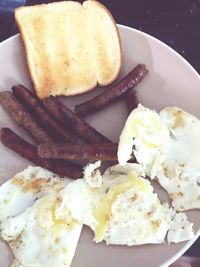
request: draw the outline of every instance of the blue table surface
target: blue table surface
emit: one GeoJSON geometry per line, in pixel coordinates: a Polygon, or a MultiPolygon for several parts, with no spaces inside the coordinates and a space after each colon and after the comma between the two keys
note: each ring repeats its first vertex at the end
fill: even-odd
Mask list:
{"type": "MultiPolygon", "coordinates": [[[[200,22],[200,0],[169,0],[165,1],[157,0],[121,0],[119,1],[101,0],[102,3],[107,6],[112,13],[117,23],[127,25],[143,31],[152,35],[166,43],[178,52],[191,63],[196,70],[200,73],[200,28],[199,30],[200,22]]],[[[26,0],[28,1],[18,0],[0,0],[0,42],[17,32],[17,29],[14,24],[12,8],[19,5],[24,1],[28,5],[51,2],[55,1],[26,0]]],[[[193,256],[200,257],[200,237],[191,248],[185,253],[193,256]]]]}

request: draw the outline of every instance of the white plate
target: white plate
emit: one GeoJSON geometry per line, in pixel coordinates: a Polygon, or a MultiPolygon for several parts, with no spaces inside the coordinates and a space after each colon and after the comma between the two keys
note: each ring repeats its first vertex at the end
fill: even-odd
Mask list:
{"type": "MultiPolygon", "coordinates": [[[[138,63],[145,63],[150,71],[149,75],[137,88],[140,101],[144,105],[158,110],[166,106],[173,105],[178,106],[190,112],[200,118],[200,78],[198,74],[183,58],[170,48],[156,39],[148,35],[133,29],[123,26],[119,26],[122,41],[123,53],[123,67],[119,79],[123,77],[138,63]]],[[[187,212],[190,220],[194,223],[195,237],[193,240],[174,245],[145,245],[136,247],[116,246],[111,246],[107,247],[104,243],[96,245],[92,242],[92,234],[86,227],[81,236],[73,263],[71,267],[134,267],[147,267],[168,266],[185,252],[200,235],[200,212],[196,210],[187,212]]],[[[21,83],[31,89],[31,85],[24,57],[24,53],[19,36],[15,36],[0,44],[0,90],[9,90],[13,84],[21,83]]],[[[124,102],[119,102],[98,113],[88,117],[87,121],[106,135],[106,136],[114,141],[118,141],[118,137],[121,130],[127,114],[126,107],[124,102]]],[[[0,144],[0,183],[1,183],[28,165],[28,162],[24,160],[7,149],[0,144]]],[[[9,250],[3,242],[0,242],[0,267],[8,267],[12,259],[9,250]]],[[[0,126],[8,126],[27,138],[26,134],[13,123],[0,106],[0,126]]],[[[87,94],[76,97],[70,97],[64,100],[71,107],[98,93],[105,89],[98,89],[87,94]]]]}

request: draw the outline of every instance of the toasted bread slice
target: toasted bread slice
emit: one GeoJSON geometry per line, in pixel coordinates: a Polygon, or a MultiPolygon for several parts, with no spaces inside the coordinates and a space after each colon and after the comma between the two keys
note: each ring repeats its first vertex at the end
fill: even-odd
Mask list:
{"type": "Polygon", "coordinates": [[[28,66],[35,90],[39,98],[43,99],[51,95],[55,96],[62,95],[66,96],[80,94],[92,89],[98,84],[102,86],[110,84],[117,78],[122,62],[122,55],[119,34],[114,20],[111,14],[103,5],[96,1],[88,0],[82,4],[72,1],[67,1],[17,8],[15,12],[15,18],[20,31],[25,48],[28,66]]]}

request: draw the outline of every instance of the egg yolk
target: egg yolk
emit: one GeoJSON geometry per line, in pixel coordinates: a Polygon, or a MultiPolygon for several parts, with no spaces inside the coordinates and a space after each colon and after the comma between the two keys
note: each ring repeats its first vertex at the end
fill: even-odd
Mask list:
{"type": "Polygon", "coordinates": [[[77,222],[76,220],[72,218],[70,214],[63,211],[62,217],[63,216],[65,217],[63,218],[59,218],[56,213],[56,211],[58,208],[60,204],[60,200],[56,198],[51,198],[47,196],[48,197],[44,197],[41,202],[37,209],[36,216],[36,218],[40,226],[47,229],[47,230],[51,227],[57,227],[59,230],[59,227],[67,227],[69,230],[73,228],[73,227],[77,222]]]}

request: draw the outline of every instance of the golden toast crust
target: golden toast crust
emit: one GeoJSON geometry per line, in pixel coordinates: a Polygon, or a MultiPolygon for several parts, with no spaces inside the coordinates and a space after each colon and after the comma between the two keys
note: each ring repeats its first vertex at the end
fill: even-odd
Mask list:
{"type": "Polygon", "coordinates": [[[24,44],[28,67],[35,91],[41,100],[51,95],[55,96],[62,95],[74,95],[86,92],[94,88],[97,84],[104,86],[113,82],[118,76],[122,62],[122,52],[119,34],[116,24],[111,14],[103,5],[96,1],[87,0],[82,5],[78,2],[68,1],[38,5],[30,7],[21,7],[16,9],[15,14],[16,22],[20,31],[22,40],[24,44]]]}

